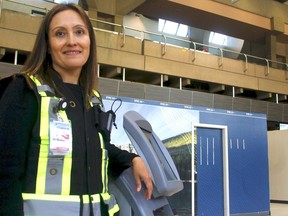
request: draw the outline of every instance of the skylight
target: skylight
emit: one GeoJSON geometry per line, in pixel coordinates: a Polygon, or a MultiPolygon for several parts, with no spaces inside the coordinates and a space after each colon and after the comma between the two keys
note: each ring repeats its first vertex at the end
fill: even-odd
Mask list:
{"type": "Polygon", "coordinates": [[[217,45],[223,46],[227,45],[227,36],[219,33],[211,32],[209,36],[209,43],[211,43],[217,45]]]}
{"type": "Polygon", "coordinates": [[[185,25],[170,21],[161,19],[159,19],[158,26],[158,30],[161,32],[173,35],[184,37],[188,37],[188,27],[189,26],[185,25]]]}
{"type": "Polygon", "coordinates": [[[57,4],[65,3],[65,4],[69,3],[73,3],[78,4],[79,0],[54,0],[54,3],[59,3],[57,4]]]}

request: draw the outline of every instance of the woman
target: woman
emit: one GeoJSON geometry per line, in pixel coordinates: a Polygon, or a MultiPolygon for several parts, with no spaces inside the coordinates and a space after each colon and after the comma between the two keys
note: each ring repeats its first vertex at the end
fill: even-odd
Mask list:
{"type": "Polygon", "coordinates": [[[112,215],[119,210],[113,198],[108,192],[107,183],[108,161],[109,157],[109,171],[118,174],[124,169],[132,165],[137,188],[134,190],[141,191],[141,181],[143,181],[146,187],[145,197],[150,200],[152,192],[152,182],[151,177],[142,159],[136,155],[119,149],[110,143],[109,136],[101,130],[103,122],[99,120],[101,115],[105,115],[105,112],[101,111],[101,97],[96,90],[97,76],[96,48],[94,32],[88,16],[81,8],[73,4],[58,4],[45,17],[39,30],[34,47],[22,70],[22,75],[16,76],[6,89],[0,101],[0,215],[94,215],[112,215]],[[93,103],[96,97],[97,104],[93,103]]]}

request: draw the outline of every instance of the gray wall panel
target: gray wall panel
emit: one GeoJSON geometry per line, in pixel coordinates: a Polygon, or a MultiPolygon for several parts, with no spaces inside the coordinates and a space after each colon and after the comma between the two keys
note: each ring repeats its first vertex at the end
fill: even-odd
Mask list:
{"type": "Polygon", "coordinates": [[[118,80],[108,79],[104,78],[100,78],[99,85],[99,90],[102,95],[111,95],[124,97],[144,99],[158,101],[168,102],[187,105],[207,107],[208,108],[222,109],[246,112],[261,113],[267,115],[267,119],[271,121],[279,121],[284,123],[288,123],[288,105],[284,104],[278,104],[271,102],[262,101],[258,100],[253,100],[245,98],[233,97],[202,92],[173,89],[165,87],[129,82],[125,82],[118,80]]]}
{"type": "Polygon", "coordinates": [[[255,100],[251,100],[251,112],[255,113],[259,113],[266,114],[267,116],[268,110],[268,105],[266,101],[255,100]]]}
{"type": "Polygon", "coordinates": [[[170,102],[173,103],[189,105],[192,105],[192,92],[190,91],[185,90],[173,89],[171,87],[170,92],[170,102]]]}
{"type": "Polygon", "coordinates": [[[120,81],[110,79],[100,78],[99,79],[98,88],[101,94],[104,95],[111,95],[118,96],[119,82],[120,81]]]}
{"type": "Polygon", "coordinates": [[[214,107],[215,109],[219,109],[232,110],[232,97],[223,95],[220,95],[214,94],[214,107]]]}
{"type": "Polygon", "coordinates": [[[286,103],[283,107],[283,117],[282,121],[284,122],[288,122],[288,106],[286,103]]]}
{"type": "Polygon", "coordinates": [[[22,67],[22,65],[15,65],[1,62],[0,65],[1,70],[0,71],[0,78],[2,78],[12,75],[12,74],[20,72],[20,71],[22,67]]]}
{"type": "Polygon", "coordinates": [[[268,103],[268,110],[267,119],[273,121],[282,121],[283,117],[283,104],[278,104],[270,102],[266,102],[268,103]]]}
{"type": "Polygon", "coordinates": [[[234,110],[236,111],[251,112],[251,100],[249,99],[243,98],[239,98],[235,97],[232,99],[233,105],[232,103],[233,109],[234,110]]]}
{"type": "Polygon", "coordinates": [[[145,99],[150,100],[159,101],[163,101],[168,102],[169,100],[169,93],[170,89],[168,88],[164,88],[159,86],[147,85],[145,87],[145,99]]]}
{"type": "Polygon", "coordinates": [[[144,89],[145,85],[143,84],[136,83],[130,82],[119,82],[119,91],[118,95],[124,97],[135,98],[144,99],[145,97],[145,93],[144,89]]]}
{"type": "Polygon", "coordinates": [[[209,108],[213,108],[213,94],[206,93],[202,92],[197,92],[193,91],[192,98],[192,105],[195,106],[200,106],[209,108]]]}

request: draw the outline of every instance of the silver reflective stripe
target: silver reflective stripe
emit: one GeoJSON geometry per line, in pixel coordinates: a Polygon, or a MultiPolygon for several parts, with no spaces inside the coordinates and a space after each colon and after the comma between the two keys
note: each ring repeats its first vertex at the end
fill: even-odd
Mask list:
{"type": "MultiPolygon", "coordinates": [[[[24,215],[27,216],[79,216],[80,210],[80,196],[74,195],[67,196],[59,195],[43,195],[29,194],[25,193],[21,195],[23,195],[24,205],[23,203],[24,209],[24,215]]],[[[100,195],[96,194],[91,196],[93,204],[93,211],[95,216],[101,216],[100,201],[100,195]]],[[[90,215],[89,195],[83,195],[83,215],[86,216],[90,215]]]]}
{"type": "MultiPolygon", "coordinates": [[[[74,202],[57,201],[35,200],[26,200],[24,203],[24,208],[25,216],[79,216],[80,210],[80,202],[72,203],[74,202]]],[[[101,214],[100,203],[93,203],[93,212],[95,216],[101,216],[101,214]]],[[[89,203],[83,205],[83,215],[86,216],[90,215],[90,208],[89,203]]]]}
{"type": "Polygon", "coordinates": [[[37,86],[38,93],[39,92],[44,92],[49,93],[53,95],[55,95],[55,92],[54,91],[50,86],[46,85],[39,85],[41,86],[37,86]]]}
{"type": "Polygon", "coordinates": [[[48,159],[46,174],[45,194],[61,194],[62,188],[62,181],[63,165],[64,161],[63,157],[59,156],[55,157],[50,156],[48,159]]]}
{"type": "Polygon", "coordinates": [[[80,208],[80,202],[69,202],[57,201],[37,200],[25,200],[24,204],[24,208],[25,216],[75,216],[79,216],[80,208]]]}

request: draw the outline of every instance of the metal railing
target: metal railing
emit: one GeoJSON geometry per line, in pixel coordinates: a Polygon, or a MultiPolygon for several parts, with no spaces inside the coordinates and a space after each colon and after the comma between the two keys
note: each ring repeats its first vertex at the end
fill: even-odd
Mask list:
{"type": "MultiPolygon", "coordinates": [[[[162,45],[162,53],[163,57],[167,51],[167,45],[175,45],[172,43],[168,43],[168,38],[180,42],[184,42],[189,44],[188,49],[192,50],[192,57],[191,61],[194,62],[196,58],[196,51],[203,51],[197,48],[198,47],[206,48],[206,52],[215,55],[219,55],[218,64],[218,68],[222,68],[224,63],[223,61],[224,57],[238,60],[242,60],[244,62],[244,66],[243,71],[246,72],[248,71],[249,63],[254,63],[266,67],[265,76],[268,76],[270,72],[270,68],[275,68],[286,72],[286,79],[288,79],[288,64],[271,60],[266,58],[263,58],[243,53],[217,47],[188,40],[158,33],[140,30],[126,26],[95,19],[90,19],[93,21],[104,24],[113,26],[122,29],[122,31],[106,30],[102,28],[95,28],[96,30],[105,31],[110,31],[118,34],[122,34],[123,38],[122,47],[126,45],[126,35],[127,37],[126,30],[128,29],[139,33],[139,35],[142,40],[147,39],[141,35],[152,35],[160,38],[159,39],[158,42],[154,37],[153,41],[161,43],[162,45]],[[230,55],[234,56],[238,56],[237,58],[233,58],[229,57],[230,55]],[[215,50],[215,52],[209,52],[210,49],[215,50]],[[226,52],[229,55],[225,55],[226,52]]],[[[182,48],[186,48],[188,47],[180,47],[182,48]]]]}
{"type": "MultiPolygon", "coordinates": [[[[142,40],[146,39],[150,39],[150,41],[153,36],[153,41],[162,44],[161,55],[164,56],[167,51],[167,45],[171,45],[175,46],[175,44],[179,43],[185,43],[188,45],[182,47],[192,51],[192,57],[191,62],[195,61],[197,57],[196,55],[197,51],[203,51],[205,47],[205,52],[218,56],[218,65],[219,69],[223,68],[224,62],[224,57],[244,61],[244,66],[243,71],[247,72],[249,68],[249,63],[254,63],[258,65],[262,65],[266,68],[265,72],[265,76],[269,75],[271,67],[285,71],[285,79],[288,80],[288,64],[275,61],[265,58],[263,58],[231,50],[220,48],[218,47],[200,43],[185,39],[153,32],[136,29],[131,27],[91,18],[90,21],[103,24],[101,28],[95,27],[94,30],[107,31],[112,32],[118,34],[122,34],[122,47],[124,47],[126,43],[126,35],[132,36],[127,34],[127,30],[130,30],[140,35],[138,36],[133,36],[142,40]],[[229,56],[237,56],[237,58],[232,58],[229,56]],[[104,26],[110,26],[108,29],[104,26]],[[176,42],[168,42],[168,40],[176,42]],[[114,30],[118,28],[118,31],[114,30]]],[[[0,20],[2,15],[3,3],[5,1],[23,5],[43,10],[47,13],[49,10],[48,8],[35,6],[30,4],[22,3],[11,0],[0,0],[0,20]]]]}

